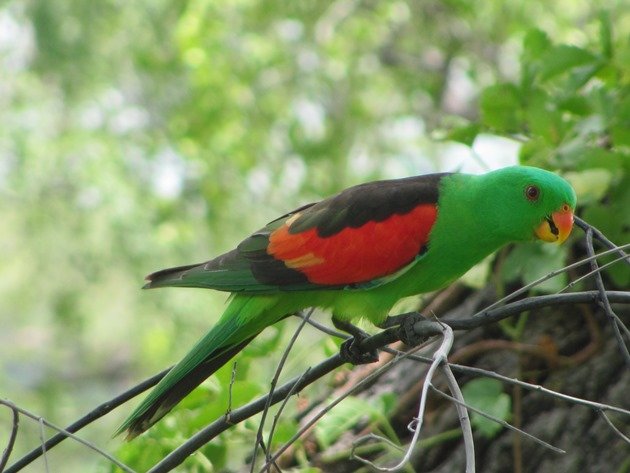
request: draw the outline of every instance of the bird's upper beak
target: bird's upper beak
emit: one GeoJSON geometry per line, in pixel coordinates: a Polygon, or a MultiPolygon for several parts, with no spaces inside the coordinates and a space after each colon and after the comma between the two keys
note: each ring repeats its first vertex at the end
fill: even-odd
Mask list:
{"type": "Polygon", "coordinates": [[[538,238],[547,242],[556,242],[559,244],[563,243],[568,237],[572,230],[574,219],[573,211],[566,203],[561,209],[546,217],[540,225],[535,229],[535,233],[538,238]]]}

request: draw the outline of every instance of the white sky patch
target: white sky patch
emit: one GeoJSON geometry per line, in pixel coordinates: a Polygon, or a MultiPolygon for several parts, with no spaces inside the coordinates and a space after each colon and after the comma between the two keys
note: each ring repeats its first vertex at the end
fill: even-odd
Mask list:
{"type": "Polygon", "coordinates": [[[301,71],[307,73],[313,71],[320,66],[320,61],[319,57],[316,52],[311,49],[306,48],[302,48],[297,55],[297,63],[301,71]]]}
{"type": "Polygon", "coordinates": [[[28,22],[25,21],[19,22],[12,13],[10,8],[0,11],[0,64],[2,69],[5,73],[9,71],[16,72],[26,69],[29,65],[35,50],[34,33],[28,22]]]}
{"type": "Polygon", "coordinates": [[[147,112],[142,108],[134,106],[125,106],[112,117],[111,124],[112,131],[117,134],[124,134],[132,131],[141,129],[145,127],[149,121],[147,112]]]}
{"type": "Polygon", "coordinates": [[[444,95],[445,98],[443,106],[446,111],[452,114],[460,114],[465,112],[469,104],[474,98],[478,92],[478,88],[469,76],[470,67],[466,58],[456,58],[453,62],[450,73],[447,78],[447,89],[444,95]]]}
{"type": "Polygon", "coordinates": [[[271,177],[268,169],[262,166],[258,166],[250,171],[247,176],[247,187],[254,196],[264,199],[267,197],[271,188],[271,177]]]}
{"type": "Polygon", "coordinates": [[[307,168],[303,160],[299,156],[294,156],[287,159],[283,166],[283,169],[278,187],[285,190],[288,194],[294,194],[298,192],[307,176],[307,168]]]}
{"type": "Polygon", "coordinates": [[[177,198],[182,192],[186,175],[186,162],[175,152],[171,148],[161,151],[153,165],[152,179],[152,183],[154,191],[157,195],[164,198],[173,199],[177,198]]]}
{"type": "Polygon", "coordinates": [[[416,141],[425,135],[425,123],[420,119],[413,116],[404,116],[397,119],[387,126],[387,134],[392,140],[405,143],[412,142],[416,143],[416,141]]]}
{"type": "Polygon", "coordinates": [[[304,131],[306,137],[314,141],[317,141],[323,138],[325,131],[325,111],[321,105],[307,99],[299,99],[294,102],[293,107],[294,113],[297,119],[304,131]]]}
{"type": "Polygon", "coordinates": [[[518,154],[520,147],[520,143],[516,141],[494,135],[482,134],[477,136],[471,148],[461,144],[455,143],[451,143],[445,146],[438,161],[438,166],[440,171],[455,171],[467,173],[478,174],[501,168],[518,164],[518,154]]]}
{"type": "Polygon", "coordinates": [[[348,162],[349,169],[351,173],[358,176],[360,180],[374,172],[381,163],[379,163],[371,156],[367,147],[355,144],[351,150],[348,162]]]}
{"type": "Polygon", "coordinates": [[[302,38],[304,30],[304,26],[302,22],[295,20],[289,19],[285,19],[280,21],[276,22],[274,26],[277,33],[284,41],[289,42],[295,42],[302,38]]]}

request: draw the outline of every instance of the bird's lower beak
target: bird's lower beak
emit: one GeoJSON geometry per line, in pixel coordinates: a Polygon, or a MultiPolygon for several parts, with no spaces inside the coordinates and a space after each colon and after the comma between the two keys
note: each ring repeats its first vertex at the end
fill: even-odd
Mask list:
{"type": "Polygon", "coordinates": [[[572,210],[567,206],[559,211],[553,212],[550,216],[546,217],[543,221],[535,230],[536,236],[540,239],[547,242],[555,242],[559,244],[563,243],[568,237],[572,230],[574,218],[572,210]]]}

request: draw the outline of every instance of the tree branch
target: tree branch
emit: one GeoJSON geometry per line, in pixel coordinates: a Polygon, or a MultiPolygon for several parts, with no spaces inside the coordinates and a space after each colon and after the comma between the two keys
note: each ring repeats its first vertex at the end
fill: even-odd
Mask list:
{"type": "Polygon", "coordinates": [[[7,407],[11,408],[12,414],[12,427],[10,436],[6,447],[3,452],[2,458],[0,460],[0,472],[4,471],[4,468],[6,465],[13,449],[17,435],[19,424],[19,413],[15,406],[8,404],[7,407]]]}
{"type": "MultiPolygon", "coordinates": [[[[108,453],[89,442],[55,425],[41,417],[34,414],[22,408],[7,400],[0,400],[0,404],[4,405],[21,414],[38,422],[43,430],[44,425],[57,431],[67,437],[69,437],[96,452],[104,457],[127,473],[135,473],[132,469],[122,463],[108,453]]],[[[43,441],[43,431],[42,433],[42,452],[45,457],[46,450],[43,441]]]]}
{"type": "MultiPolygon", "coordinates": [[[[466,319],[447,319],[442,321],[455,330],[466,330],[490,324],[522,312],[548,306],[584,303],[597,303],[599,296],[598,291],[585,291],[576,293],[546,295],[530,297],[492,309],[481,311],[466,319]]],[[[185,458],[230,427],[223,419],[219,419],[196,434],[171,453],[151,469],[149,473],[156,473],[168,471],[182,463],[185,458]]],[[[277,403],[292,391],[297,392],[343,364],[338,354],[310,369],[308,374],[294,379],[286,383],[275,392],[271,400],[271,405],[277,403]],[[298,388],[293,387],[300,378],[298,388]]],[[[384,346],[399,340],[396,327],[383,331],[364,340],[360,345],[361,349],[367,351],[384,346]]],[[[261,412],[267,402],[267,395],[232,412],[232,422],[240,422],[261,412]]],[[[435,322],[424,320],[413,325],[415,333],[420,337],[434,334],[434,326],[435,322]]],[[[610,302],[630,303],[630,292],[614,291],[607,291],[610,302]]]]}
{"type": "MultiPolygon", "coordinates": [[[[522,312],[549,306],[584,303],[598,303],[600,295],[598,291],[585,291],[581,292],[545,295],[530,297],[499,307],[485,309],[466,319],[446,319],[442,322],[447,324],[454,330],[466,330],[490,324],[522,312]]],[[[267,395],[257,400],[233,411],[230,417],[230,422],[223,418],[214,422],[196,434],[166,457],[150,471],[154,472],[164,472],[177,466],[188,456],[234,424],[240,422],[262,411],[267,402],[267,395]]],[[[275,391],[271,399],[271,405],[281,401],[291,393],[295,393],[344,364],[338,354],[312,368],[306,373],[286,383],[275,391]]],[[[101,405],[71,425],[66,431],[75,432],[157,383],[168,369],[101,405]]],[[[42,447],[49,450],[62,441],[67,436],[61,433],[48,440],[44,445],[30,452],[7,469],[5,473],[15,473],[42,455],[42,447]]],[[[361,349],[368,351],[398,341],[397,329],[390,328],[366,339],[361,343],[361,349]]],[[[630,304],[630,292],[618,291],[606,291],[608,300],[613,303],[630,304]]],[[[420,336],[428,336],[432,334],[431,325],[436,322],[422,321],[414,324],[414,331],[420,336]]]]}
{"type": "Polygon", "coordinates": [[[40,446],[32,450],[3,472],[6,473],[16,473],[29,464],[38,458],[46,451],[50,450],[67,438],[66,432],[75,433],[96,420],[102,417],[126,402],[155,385],[163,378],[170,369],[170,367],[144,381],[110,400],[103,403],[78,420],[73,423],[52,437],[40,446]]]}

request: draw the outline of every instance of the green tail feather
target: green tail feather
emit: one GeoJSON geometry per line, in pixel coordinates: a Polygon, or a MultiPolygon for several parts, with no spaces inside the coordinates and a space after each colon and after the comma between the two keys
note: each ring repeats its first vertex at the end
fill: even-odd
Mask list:
{"type": "Polygon", "coordinates": [[[126,440],[130,440],[148,429],[157,422],[196,387],[239,352],[257,335],[266,327],[276,322],[284,316],[269,313],[266,309],[275,304],[275,297],[235,296],[218,322],[191,350],[178,364],[174,366],[115,432],[114,437],[127,430],[126,440]]]}

